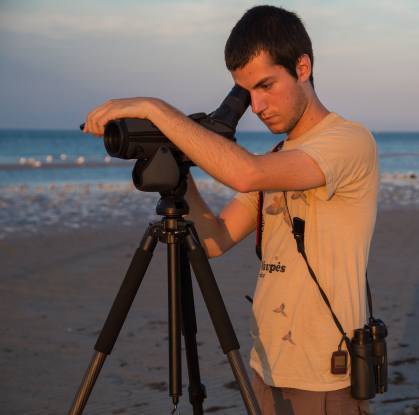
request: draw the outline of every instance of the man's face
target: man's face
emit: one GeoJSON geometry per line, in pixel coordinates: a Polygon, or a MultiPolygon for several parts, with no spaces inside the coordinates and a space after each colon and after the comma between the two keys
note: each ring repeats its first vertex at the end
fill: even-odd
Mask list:
{"type": "Polygon", "coordinates": [[[290,75],[284,67],[273,64],[268,54],[262,51],[259,56],[256,57],[243,68],[231,72],[235,83],[250,91],[252,111],[266,124],[270,131],[276,134],[285,133],[290,133],[298,123],[304,112],[307,106],[308,100],[303,88],[302,82],[290,75]]]}

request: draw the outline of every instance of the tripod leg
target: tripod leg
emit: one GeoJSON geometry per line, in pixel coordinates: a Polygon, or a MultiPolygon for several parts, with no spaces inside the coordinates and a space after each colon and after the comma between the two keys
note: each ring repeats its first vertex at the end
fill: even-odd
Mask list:
{"type": "Polygon", "coordinates": [[[150,234],[150,228],[148,228],[138,248],[135,253],[128,270],[105,323],[94,348],[95,352],[70,409],[67,415],[80,415],[85,406],[106,358],[111,352],[124,322],[151,260],[158,239],[150,234]]]}
{"type": "Polygon", "coordinates": [[[179,403],[179,398],[182,394],[181,356],[180,304],[180,245],[177,243],[167,243],[168,261],[168,274],[169,278],[168,291],[169,313],[168,317],[169,321],[169,396],[172,396],[174,406],[179,403]]]}
{"type": "Polygon", "coordinates": [[[68,414],[80,414],[83,410],[85,406],[105,360],[108,355],[95,351],[91,361],[83,379],[79,388],[76,395],[68,414]]]}
{"type": "Polygon", "coordinates": [[[185,242],[188,252],[188,257],[191,263],[209,313],[223,351],[227,355],[242,396],[246,408],[249,415],[262,415],[239,351],[239,344],[229,317],[220,292],[204,250],[193,236],[196,231],[191,227],[189,235],[185,238],[185,242]]]}
{"type": "Polygon", "coordinates": [[[193,415],[203,415],[203,402],[206,397],[205,387],[201,382],[197,348],[196,337],[197,331],[195,310],[191,274],[189,262],[186,251],[182,246],[181,251],[181,296],[182,318],[182,331],[184,338],[187,361],[189,380],[189,400],[193,408],[193,415]]]}

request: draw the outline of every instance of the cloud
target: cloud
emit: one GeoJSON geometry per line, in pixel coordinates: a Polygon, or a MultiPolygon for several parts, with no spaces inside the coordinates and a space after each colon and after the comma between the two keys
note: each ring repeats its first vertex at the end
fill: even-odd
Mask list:
{"type": "MultiPolygon", "coordinates": [[[[9,33],[41,36],[58,41],[84,37],[100,39],[131,36],[142,38],[152,38],[156,41],[173,43],[185,38],[196,36],[216,36],[228,34],[234,24],[245,10],[264,1],[239,0],[185,1],[144,1],[134,2],[121,0],[119,3],[91,1],[81,2],[75,0],[71,2],[41,1],[38,6],[32,3],[30,7],[14,7],[12,2],[7,9],[0,13],[0,31],[9,33]]],[[[386,38],[390,41],[402,36],[407,40],[419,35],[419,2],[415,0],[367,0],[354,0],[350,2],[339,0],[325,0],[321,2],[310,0],[288,0],[272,2],[295,11],[306,21],[310,33],[316,34],[327,43],[339,40],[349,44],[351,39],[346,38],[350,32],[353,41],[362,36],[372,39],[386,38]]]]}
{"type": "Polygon", "coordinates": [[[239,11],[251,6],[253,2],[245,0],[240,2],[233,1],[226,4],[219,0],[208,2],[197,2],[187,1],[164,3],[131,4],[126,6],[113,7],[109,5],[102,6],[95,2],[70,7],[66,4],[52,7],[52,11],[38,10],[27,12],[15,10],[0,12],[0,23],[3,31],[20,34],[33,35],[40,35],[53,39],[66,39],[73,36],[89,36],[99,38],[104,38],[115,35],[120,36],[150,36],[177,38],[198,35],[211,35],[231,30],[231,21],[235,21],[241,16],[239,11]]]}

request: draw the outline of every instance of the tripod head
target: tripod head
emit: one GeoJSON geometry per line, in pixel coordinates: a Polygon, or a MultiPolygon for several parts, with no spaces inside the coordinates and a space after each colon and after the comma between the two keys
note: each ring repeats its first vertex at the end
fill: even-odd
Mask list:
{"type": "Polygon", "coordinates": [[[164,146],[158,148],[154,155],[149,160],[137,160],[132,173],[133,184],[138,190],[148,192],[159,192],[161,196],[156,208],[156,214],[171,217],[180,217],[189,213],[189,206],[184,197],[187,190],[187,177],[190,166],[190,162],[184,161],[179,157],[175,157],[172,152],[164,146]]]}
{"type": "Polygon", "coordinates": [[[187,175],[189,171],[189,165],[182,165],[178,168],[181,171],[180,175],[180,179],[177,186],[171,190],[163,191],[159,192],[161,197],[156,207],[156,212],[158,215],[162,215],[166,217],[180,217],[189,213],[189,206],[184,196],[187,190],[187,175]]]}

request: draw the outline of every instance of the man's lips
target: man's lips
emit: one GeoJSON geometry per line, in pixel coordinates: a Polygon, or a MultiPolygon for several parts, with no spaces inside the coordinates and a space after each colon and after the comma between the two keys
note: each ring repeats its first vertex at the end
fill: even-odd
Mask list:
{"type": "Polygon", "coordinates": [[[272,121],[274,119],[275,115],[271,115],[273,116],[265,117],[260,117],[261,119],[264,123],[268,123],[272,121]]]}

